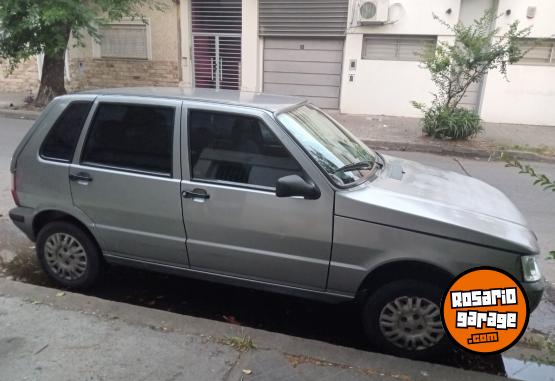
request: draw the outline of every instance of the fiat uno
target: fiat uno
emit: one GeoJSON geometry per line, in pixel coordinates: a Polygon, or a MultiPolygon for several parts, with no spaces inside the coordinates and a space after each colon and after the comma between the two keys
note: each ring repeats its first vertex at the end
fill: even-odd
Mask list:
{"type": "Polygon", "coordinates": [[[169,88],[130,88],[91,91],[58,97],[50,103],[16,149],[11,163],[12,193],[17,207],[10,211],[11,220],[34,242],[43,271],[65,287],[80,288],[90,286],[99,276],[104,265],[114,263],[332,302],[355,300],[361,304],[363,326],[370,341],[381,350],[401,356],[426,358],[442,352],[449,344],[442,327],[440,309],[442,292],[453,277],[475,266],[489,265],[509,272],[522,283],[532,310],[538,305],[544,286],[536,260],[539,250],[536,237],[512,202],[501,192],[477,179],[375,152],[316,107],[299,98],[237,91],[169,88]]]}

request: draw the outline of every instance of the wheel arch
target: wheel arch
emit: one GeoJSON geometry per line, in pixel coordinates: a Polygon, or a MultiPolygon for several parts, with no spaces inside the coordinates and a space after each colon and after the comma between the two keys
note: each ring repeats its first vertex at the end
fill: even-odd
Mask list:
{"type": "Polygon", "coordinates": [[[437,265],[421,261],[413,260],[398,260],[380,265],[368,273],[357,290],[356,299],[363,300],[367,296],[378,290],[380,286],[395,280],[408,279],[420,280],[429,282],[431,281],[441,287],[446,287],[455,276],[447,270],[437,265]],[[394,278],[391,277],[394,273],[394,278]]]}
{"type": "Polygon", "coordinates": [[[97,247],[100,253],[102,253],[101,246],[89,227],[83,222],[78,218],[68,212],[55,209],[47,209],[41,211],[34,216],[32,223],[32,229],[34,237],[37,237],[41,229],[47,224],[51,222],[60,221],[64,221],[75,225],[85,232],[94,243],[97,247]]]}

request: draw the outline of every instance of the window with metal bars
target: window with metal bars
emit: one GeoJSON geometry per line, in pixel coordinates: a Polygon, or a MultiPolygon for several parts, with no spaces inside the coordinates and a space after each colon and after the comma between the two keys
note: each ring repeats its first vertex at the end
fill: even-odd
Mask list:
{"type": "Polygon", "coordinates": [[[100,26],[101,41],[100,42],[100,56],[107,58],[120,58],[143,59],[149,59],[149,54],[147,25],[143,23],[119,23],[100,26]]]}
{"type": "Polygon", "coordinates": [[[403,35],[365,35],[363,39],[362,55],[362,59],[373,60],[408,61],[420,61],[420,56],[428,46],[435,46],[437,42],[437,36],[403,35]]]}
{"type": "Polygon", "coordinates": [[[526,65],[555,65],[555,39],[523,39],[519,41],[520,49],[525,53],[523,57],[517,64],[526,65]]]}

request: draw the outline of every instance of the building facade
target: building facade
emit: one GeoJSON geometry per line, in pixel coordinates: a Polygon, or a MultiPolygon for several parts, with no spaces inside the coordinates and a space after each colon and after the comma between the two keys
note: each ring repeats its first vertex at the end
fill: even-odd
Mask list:
{"type": "MultiPolygon", "coordinates": [[[[145,9],[145,20],[126,20],[101,27],[103,37],[99,44],[90,38],[83,47],[69,49],[66,78],[70,89],[114,86],[184,86],[261,91],[302,96],[324,108],[338,109],[343,113],[406,116],[420,116],[420,112],[412,107],[411,101],[430,102],[434,88],[427,71],[422,68],[415,54],[428,45],[442,41],[454,42],[451,31],[433,18],[434,14],[451,24],[459,22],[469,23],[483,14],[486,9],[494,7],[499,15],[495,27],[502,32],[517,19],[522,27],[531,27],[531,33],[522,46],[533,47],[523,60],[508,68],[508,81],[498,72],[492,71],[479,83],[474,84],[466,93],[462,104],[477,111],[483,120],[491,122],[555,125],[555,81],[555,2],[551,0],[535,0],[531,2],[511,0],[189,0],[169,1],[164,13],[145,9]]],[[[10,79],[0,79],[0,84],[9,89],[18,86],[8,85],[10,79]]],[[[33,67],[32,62],[26,64],[27,72],[33,67]]],[[[21,82],[22,68],[17,77],[21,82]]]]}

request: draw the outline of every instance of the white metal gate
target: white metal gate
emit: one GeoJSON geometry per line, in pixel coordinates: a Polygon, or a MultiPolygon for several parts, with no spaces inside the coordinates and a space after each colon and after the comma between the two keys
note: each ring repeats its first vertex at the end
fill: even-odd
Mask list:
{"type": "Polygon", "coordinates": [[[193,65],[194,86],[202,88],[229,89],[239,89],[241,80],[241,6],[241,0],[192,0],[191,5],[192,18],[193,58],[193,65]]]}
{"type": "Polygon", "coordinates": [[[194,34],[193,39],[194,77],[195,87],[205,88],[226,89],[238,89],[240,85],[241,43],[241,37],[233,35],[211,34],[194,34]]]}

